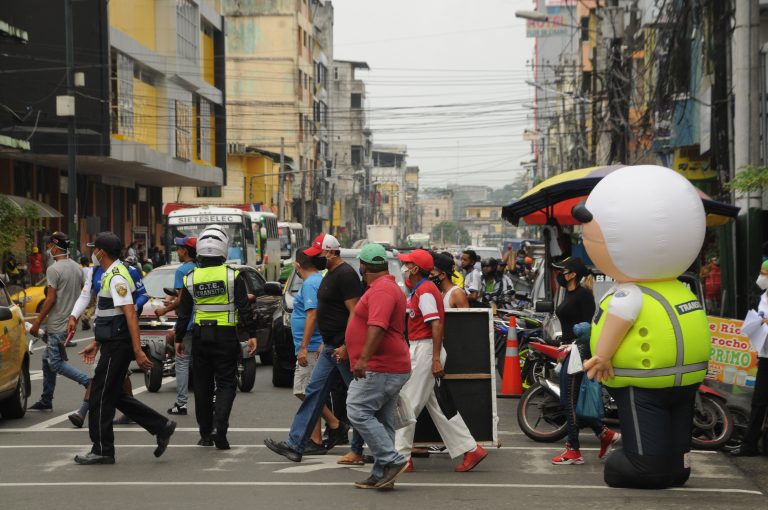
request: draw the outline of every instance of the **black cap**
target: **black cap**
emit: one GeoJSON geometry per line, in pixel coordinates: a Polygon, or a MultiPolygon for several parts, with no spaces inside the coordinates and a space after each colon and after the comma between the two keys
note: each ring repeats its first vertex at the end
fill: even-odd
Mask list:
{"type": "Polygon", "coordinates": [[[452,258],[447,257],[442,254],[433,254],[434,265],[438,270],[445,273],[449,275],[452,274],[454,266],[454,262],[452,258]]]}
{"type": "Polygon", "coordinates": [[[63,250],[67,250],[69,246],[69,239],[67,235],[61,232],[56,231],[48,238],[48,242],[63,250]]]}
{"type": "Polygon", "coordinates": [[[119,253],[122,249],[122,242],[118,236],[112,232],[100,232],[92,243],[87,243],[87,247],[94,247],[105,251],[110,254],[119,253]]]}
{"type": "Polygon", "coordinates": [[[584,263],[581,258],[577,257],[570,257],[568,258],[556,263],[552,263],[553,267],[560,269],[565,269],[569,271],[574,272],[580,278],[588,275],[589,271],[584,263]]]}

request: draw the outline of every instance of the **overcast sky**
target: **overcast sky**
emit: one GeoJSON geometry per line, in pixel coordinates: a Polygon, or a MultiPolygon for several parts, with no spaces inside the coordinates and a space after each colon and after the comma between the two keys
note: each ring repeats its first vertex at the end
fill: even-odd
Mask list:
{"type": "Polygon", "coordinates": [[[334,59],[367,61],[372,71],[358,73],[367,83],[367,106],[375,143],[397,143],[408,145],[408,164],[420,166],[421,187],[446,185],[453,183],[485,184],[500,187],[516,179],[520,171],[520,161],[531,160],[530,143],[521,139],[531,111],[522,105],[533,102],[533,91],[524,81],[533,77],[529,63],[533,56],[533,40],[525,38],[525,22],[514,17],[514,10],[532,8],[531,0],[332,0],[335,10],[334,59]]]}

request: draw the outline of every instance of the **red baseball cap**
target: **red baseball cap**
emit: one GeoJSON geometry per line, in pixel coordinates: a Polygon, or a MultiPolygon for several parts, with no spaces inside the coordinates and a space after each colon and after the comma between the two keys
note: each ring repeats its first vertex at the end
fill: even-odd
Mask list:
{"type": "Polygon", "coordinates": [[[303,251],[305,255],[312,257],[320,255],[323,251],[338,250],[340,249],[340,245],[337,239],[333,236],[329,234],[321,233],[314,240],[311,246],[303,251]]]}
{"type": "Polygon", "coordinates": [[[411,262],[424,271],[431,271],[434,265],[433,258],[428,251],[421,249],[417,249],[407,254],[399,254],[398,259],[404,262],[411,262]]]}

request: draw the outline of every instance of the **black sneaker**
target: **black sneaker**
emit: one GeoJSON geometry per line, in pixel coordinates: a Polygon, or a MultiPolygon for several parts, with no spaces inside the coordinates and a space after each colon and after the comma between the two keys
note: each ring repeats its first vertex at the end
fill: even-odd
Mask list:
{"type": "Polygon", "coordinates": [[[376,482],[375,487],[378,488],[382,488],[386,485],[394,482],[397,477],[406,470],[408,466],[408,461],[400,463],[392,463],[388,464],[384,467],[384,471],[382,477],[376,482]]]}
{"type": "Polygon", "coordinates": [[[206,447],[210,447],[214,446],[214,442],[212,438],[209,436],[205,436],[207,437],[201,437],[201,438],[196,445],[206,447]]]}
{"type": "Polygon", "coordinates": [[[92,452],[90,452],[85,455],[76,455],[74,459],[77,464],[81,465],[114,464],[115,460],[113,456],[104,456],[95,454],[92,452]]]}
{"type": "Polygon", "coordinates": [[[394,482],[390,482],[380,487],[375,487],[379,480],[372,475],[363,481],[355,482],[354,485],[356,488],[365,489],[369,489],[390,490],[394,488],[394,482]]]}
{"type": "Polygon", "coordinates": [[[167,448],[171,437],[175,431],[177,424],[175,421],[168,420],[162,431],[156,435],[157,446],[153,453],[155,457],[159,457],[163,455],[167,448]]]}
{"type": "Polygon", "coordinates": [[[220,450],[230,450],[230,444],[227,439],[225,434],[221,434],[217,432],[215,432],[210,436],[216,448],[220,450]]]}
{"type": "Polygon", "coordinates": [[[79,414],[78,412],[75,412],[68,415],[68,417],[69,421],[77,428],[82,428],[84,424],[84,417],[79,414]]]}
{"type": "Polygon", "coordinates": [[[39,401],[34,404],[28,408],[29,410],[38,411],[52,411],[52,404],[48,403],[48,404],[43,403],[42,401],[39,401]]]}
{"type": "Polygon", "coordinates": [[[346,422],[340,421],[339,426],[335,429],[330,429],[328,435],[328,439],[326,440],[325,447],[329,450],[338,445],[345,444],[349,443],[348,434],[350,427],[346,422]]]}
{"type": "Polygon", "coordinates": [[[172,407],[167,410],[167,413],[171,415],[188,415],[188,409],[187,404],[183,404],[175,403],[172,407]]]}
{"type": "Polygon", "coordinates": [[[271,450],[276,453],[285,457],[290,460],[294,462],[301,462],[302,457],[302,453],[299,452],[290,447],[285,441],[275,441],[270,438],[264,439],[264,444],[271,450]]]}
{"type": "Polygon", "coordinates": [[[325,455],[328,451],[322,444],[318,444],[311,440],[310,440],[304,450],[302,455],[325,455]]]}

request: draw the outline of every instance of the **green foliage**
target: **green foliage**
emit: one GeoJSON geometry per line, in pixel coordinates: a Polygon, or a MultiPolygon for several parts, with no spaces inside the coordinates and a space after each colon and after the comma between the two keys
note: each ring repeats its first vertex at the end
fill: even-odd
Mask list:
{"type": "Polygon", "coordinates": [[[37,209],[33,206],[29,205],[23,208],[20,208],[4,196],[0,195],[0,226],[0,253],[3,253],[14,248],[20,238],[24,238],[25,242],[25,248],[28,249],[31,242],[31,229],[39,216],[37,209]]]}
{"type": "Polygon", "coordinates": [[[458,244],[463,245],[470,244],[470,236],[466,229],[457,223],[449,221],[442,221],[434,226],[431,233],[431,238],[433,243],[440,243],[442,238],[447,245],[457,243],[457,237],[458,239],[458,244]]]}
{"type": "Polygon", "coordinates": [[[761,167],[750,165],[744,167],[744,169],[738,172],[734,178],[724,186],[727,191],[734,191],[738,193],[748,193],[762,190],[768,186],[768,167],[761,167]]]}

